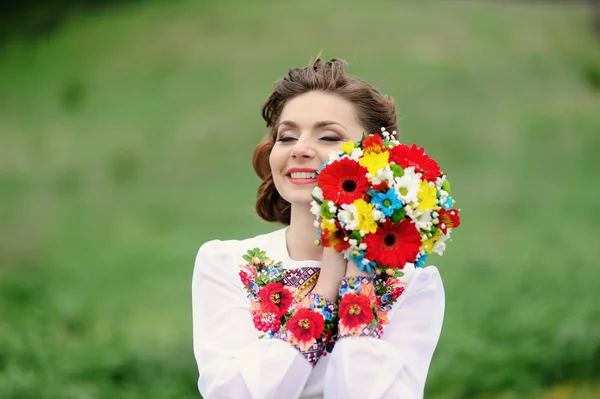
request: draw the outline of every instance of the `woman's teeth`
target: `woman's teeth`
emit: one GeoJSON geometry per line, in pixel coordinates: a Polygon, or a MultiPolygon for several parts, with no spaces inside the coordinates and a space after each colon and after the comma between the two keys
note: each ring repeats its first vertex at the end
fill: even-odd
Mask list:
{"type": "Polygon", "coordinates": [[[294,172],[290,174],[291,178],[296,179],[315,179],[317,178],[317,174],[314,172],[294,172]]]}

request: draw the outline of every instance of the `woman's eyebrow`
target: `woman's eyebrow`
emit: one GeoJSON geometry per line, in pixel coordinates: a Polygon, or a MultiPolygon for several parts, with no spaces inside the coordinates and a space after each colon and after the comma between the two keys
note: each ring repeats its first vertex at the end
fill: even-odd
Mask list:
{"type": "MultiPolygon", "coordinates": [[[[327,120],[323,120],[325,121],[319,121],[315,123],[313,127],[316,128],[321,128],[332,125],[337,125],[347,131],[347,129],[345,126],[338,122],[327,120]]],[[[298,128],[299,126],[298,124],[292,121],[282,121],[277,125],[276,129],[278,129],[281,125],[293,128],[298,128]]]]}

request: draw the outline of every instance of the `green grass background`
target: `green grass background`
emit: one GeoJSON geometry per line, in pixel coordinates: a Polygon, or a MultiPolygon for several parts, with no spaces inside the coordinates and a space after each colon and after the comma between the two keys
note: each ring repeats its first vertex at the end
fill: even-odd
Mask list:
{"type": "Polygon", "coordinates": [[[426,398],[591,398],[600,395],[600,301],[599,239],[600,91],[591,84],[600,72],[600,42],[592,33],[590,11],[583,5],[527,2],[411,1],[180,1],[145,1],[74,16],[57,33],[36,41],[12,40],[0,56],[0,397],[8,399],[49,398],[198,398],[191,338],[190,284],[194,257],[200,244],[212,238],[243,238],[278,228],[259,221],[252,211],[258,181],[249,165],[253,148],[266,132],[259,112],[275,81],[322,50],[324,58],[341,57],[351,62],[349,70],[398,100],[402,140],[425,146],[449,174],[463,219],[444,257],[429,258],[440,268],[446,287],[447,309],[442,336],[430,370],[426,398]]]}

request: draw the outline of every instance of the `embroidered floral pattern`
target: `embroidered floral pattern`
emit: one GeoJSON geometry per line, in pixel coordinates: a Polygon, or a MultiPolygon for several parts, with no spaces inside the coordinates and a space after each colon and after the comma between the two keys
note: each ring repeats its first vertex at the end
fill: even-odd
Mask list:
{"type": "Polygon", "coordinates": [[[258,295],[261,300],[261,309],[266,313],[272,313],[279,318],[283,317],[288,311],[292,303],[293,299],[291,292],[284,287],[282,283],[278,282],[271,282],[258,291],[258,295]]]}
{"type": "Polygon", "coordinates": [[[313,366],[318,361],[337,326],[337,305],[316,294],[309,293],[314,286],[319,274],[319,268],[309,267],[298,269],[284,269],[280,262],[276,263],[267,257],[265,252],[257,248],[247,252],[243,257],[247,264],[243,265],[239,275],[249,301],[252,318],[256,328],[261,332],[260,338],[276,338],[286,341],[298,349],[309,361],[313,366]]]}
{"type": "Polygon", "coordinates": [[[377,310],[375,306],[375,291],[372,277],[361,277],[353,276],[342,279],[340,286],[339,295],[340,300],[339,307],[339,316],[338,333],[340,339],[349,336],[368,336],[380,338],[380,331],[378,327],[377,310]]]}
{"type": "Polygon", "coordinates": [[[410,276],[404,274],[410,271],[414,273],[414,268],[405,267],[403,270],[392,268],[376,268],[372,283],[375,290],[375,305],[377,314],[379,334],[383,334],[384,329],[389,323],[388,313],[392,310],[393,306],[404,292],[410,276]]]}
{"type": "Polygon", "coordinates": [[[337,339],[349,336],[369,336],[379,338],[389,322],[388,313],[403,293],[408,280],[405,274],[410,269],[384,268],[376,268],[373,277],[348,277],[343,279],[340,285],[338,304],[332,303],[320,295],[310,293],[317,281],[320,269],[316,267],[304,267],[296,269],[285,269],[281,262],[275,262],[267,257],[265,252],[255,248],[247,252],[243,257],[247,263],[241,266],[239,276],[248,298],[251,316],[260,338],[274,338],[283,340],[296,347],[314,366],[320,357],[332,352],[337,339]]]}
{"type": "Polygon", "coordinates": [[[338,338],[350,336],[369,336],[379,338],[383,333],[385,326],[389,324],[388,314],[405,289],[406,282],[403,278],[404,272],[395,268],[377,268],[373,277],[348,277],[343,279],[340,285],[339,296],[339,313],[338,338]]]}

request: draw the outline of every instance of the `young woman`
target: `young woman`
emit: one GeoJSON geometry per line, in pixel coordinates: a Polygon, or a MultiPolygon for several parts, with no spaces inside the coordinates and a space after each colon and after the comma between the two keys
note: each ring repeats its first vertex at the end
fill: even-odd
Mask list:
{"type": "Polygon", "coordinates": [[[242,240],[213,240],[202,245],[197,254],[192,287],[193,305],[194,350],[199,372],[198,388],[204,398],[271,398],[275,399],[302,398],[422,398],[431,360],[441,331],[444,311],[444,290],[438,270],[433,266],[418,268],[406,265],[403,276],[364,272],[332,248],[316,245],[315,217],[311,212],[311,193],[317,182],[317,170],[343,142],[360,140],[364,132],[397,131],[394,101],[362,80],[346,74],[344,60],[335,59],[326,63],[316,60],[304,68],[295,68],[279,81],[264,106],[262,114],[270,131],[268,138],[254,149],[254,169],[263,181],[258,191],[256,210],[265,221],[279,222],[286,226],[270,233],[242,240]]]}

